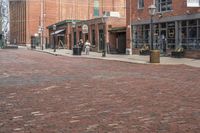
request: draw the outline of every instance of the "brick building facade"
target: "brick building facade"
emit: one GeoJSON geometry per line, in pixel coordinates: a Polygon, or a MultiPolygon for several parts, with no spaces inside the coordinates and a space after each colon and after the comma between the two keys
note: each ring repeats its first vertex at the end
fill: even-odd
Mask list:
{"type": "Polygon", "coordinates": [[[149,13],[148,8],[151,4],[156,4],[156,13],[153,19],[154,26],[153,27],[153,34],[154,48],[159,49],[162,51],[166,49],[168,50],[176,48],[182,46],[186,47],[188,53],[192,51],[193,55],[186,54],[187,58],[188,57],[200,58],[199,52],[200,46],[200,8],[191,7],[187,7],[187,0],[164,0],[166,1],[160,0],[151,0],[147,1],[143,0],[127,0],[127,26],[130,28],[127,28],[127,33],[130,33],[127,36],[127,45],[131,48],[133,48],[133,53],[137,51],[136,49],[140,48],[141,46],[145,44],[149,45],[150,39],[150,17],[149,13]],[[166,45],[163,44],[166,43],[166,45]]]}
{"type": "Polygon", "coordinates": [[[68,19],[71,20],[85,20],[100,16],[106,11],[119,11],[121,16],[125,16],[126,15],[126,11],[124,6],[121,6],[120,2],[125,2],[125,0],[43,0],[29,1],[31,0],[21,1],[9,0],[10,9],[10,42],[13,43],[26,45],[24,44],[30,44],[31,42],[31,36],[34,36],[35,33],[37,33],[40,25],[43,21],[44,37],[48,38],[48,31],[44,28],[54,23],[68,19]],[[43,15],[41,15],[42,10],[43,11],[43,15]],[[43,5],[41,8],[41,4],[43,5]],[[40,19],[43,18],[42,20],[40,19]]]}
{"type": "MultiPolygon", "coordinates": [[[[90,8],[89,9],[85,9],[79,10],[80,12],[85,11],[85,15],[89,16],[84,18],[87,18],[83,20],[77,19],[77,16],[73,19],[68,19],[64,21],[61,21],[55,24],[57,27],[56,31],[52,31],[52,25],[48,26],[49,32],[50,47],[53,47],[54,40],[53,36],[56,40],[56,46],[59,47],[64,44],[64,48],[72,49],[71,48],[82,38],[85,42],[88,38],[93,45],[93,51],[101,51],[103,46],[102,45],[106,43],[107,44],[113,44],[111,47],[115,48],[117,46],[114,46],[116,43],[114,39],[112,39],[112,43],[110,42],[111,40],[110,36],[113,38],[118,31],[114,33],[114,30],[111,30],[111,29],[115,27],[125,27],[126,23],[125,21],[126,11],[126,0],[109,0],[111,1],[105,0],[93,0],[95,1],[90,1],[91,3],[89,4],[90,8]],[[85,34],[82,33],[82,29],[81,28],[83,24],[86,24],[89,28],[89,33],[85,34]],[[106,35],[103,42],[99,42],[99,34],[100,32],[106,34],[106,35]],[[113,13],[120,15],[117,17],[113,17],[109,16],[105,18],[102,17],[109,14],[113,13]],[[75,27],[76,28],[72,28],[72,23],[73,21],[77,21],[75,27]],[[105,29],[107,30],[103,31],[102,32],[103,28],[104,27],[111,27],[105,29]],[[105,19],[104,23],[101,21],[105,19]],[[56,34],[53,33],[55,32],[56,34]]],[[[86,6],[83,2],[81,6],[86,6]]],[[[125,31],[123,31],[123,36],[125,36],[125,31]]],[[[125,42],[126,40],[127,39],[122,40],[125,42]]]]}
{"type": "MultiPolygon", "coordinates": [[[[126,32],[125,27],[126,21],[125,17],[117,18],[119,17],[101,17],[93,19],[77,22],[74,30],[75,34],[73,34],[72,37],[73,39],[76,34],[76,42],[81,39],[83,39],[84,42],[88,40],[91,44],[91,50],[96,52],[100,52],[103,50],[107,49],[107,53],[108,52],[122,53],[125,54],[126,44],[126,32]],[[84,35],[82,28],[83,25],[87,25],[88,27],[88,33],[85,33],[84,35]]],[[[74,44],[76,44],[72,39],[72,44],[76,45],[74,44]]]]}

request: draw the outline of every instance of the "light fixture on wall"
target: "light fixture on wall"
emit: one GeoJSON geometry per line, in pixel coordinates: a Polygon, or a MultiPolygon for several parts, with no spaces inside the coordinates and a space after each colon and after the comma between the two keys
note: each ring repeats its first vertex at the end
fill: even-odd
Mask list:
{"type": "Polygon", "coordinates": [[[187,10],[186,13],[188,15],[192,14],[191,13],[190,10],[187,10]]]}
{"type": "Polygon", "coordinates": [[[139,17],[137,17],[137,20],[140,21],[142,19],[139,17]]]}

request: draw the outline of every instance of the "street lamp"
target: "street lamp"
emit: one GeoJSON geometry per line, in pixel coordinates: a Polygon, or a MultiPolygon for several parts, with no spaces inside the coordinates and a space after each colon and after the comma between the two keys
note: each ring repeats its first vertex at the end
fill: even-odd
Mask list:
{"type": "Polygon", "coordinates": [[[151,50],[153,50],[153,16],[155,15],[156,7],[154,4],[152,5],[151,5],[148,7],[150,16],[151,16],[150,28],[151,38],[151,50]]]}
{"type": "Polygon", "coordinates": [[[76,25],[76,21],[72,21],[72,25],[73,33],[73,41],[74,45],[73,43],[73,49],[75,47],[76,43],[76,36],[75,31],[76,25]]]}
{"type": "Polygon", "coordinates": [[[105,14],[102,18],[103,30],[103,38],[102,39],[103,43],[102,41],[103,44],[102,57],[106,57],[106,42],[105,44],[106,38],[105,40],[106,35],[106,31],[104,30],[106,30],[105,25],[106,27],[105,16],[106,18],[105,14]]]}
{"type": "Polygon", "coordinates": [[[160,51],[158,50],[154,50],[153,45],[153,16],[155,15],[156,7],[153,3],[152,5],[151,5],[148,7],[150,16],[151,16],[150,28],[151,36],[151,44],[150,59],[150,63],[160,63],[160,51]]]}
{"type": "Polygon", "coordinates": [[[54,52],[56,52],[56,43],[55,45],[56,41],[55,34],[56,29],[56,25],[54,23],[53,27],[54,35],[53,33],[54,43],[54,52]]]}

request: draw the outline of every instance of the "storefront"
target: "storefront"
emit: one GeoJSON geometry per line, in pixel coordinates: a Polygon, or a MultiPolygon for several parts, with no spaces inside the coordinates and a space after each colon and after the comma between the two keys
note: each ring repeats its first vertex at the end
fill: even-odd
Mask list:
{"type": "MultiPolygon", "coordinates": [[[[153,31],[154,35],[153,39],[154,43],[154,48],[159,49],[163,51],[165,49],[174,49],[177,47],[182,46],[186,48],[188,49],[186,50],[200,50],[200,16],[198,14],[199,18],[199,19],[193,19],[194,17],[190,19],[187,19],[187,16],[177,17],[175,17],[171,19],[167,18],[162,20],[157,20],[154,22],[153,31]],[[176,20],[174,19],[179,19],[177,18],[183,18],[183,20],[176,20]],[[169,21],[164,21],[167,20],[169,21]]],[[[150,39],[150,25],[147,23],[145,23],[141,25],[137,24],[133,24],[132,28],[133,38],[133,47],[135,48],[139,48],[143,46],[145,44],[149,45],[150,39]]]]}
{"type": "Polygon", "coordinates": [[[49,43],[48,47],[51,48],[55,47],[54,46],[54,42],[57,49],[58,48],[62,48],[69,49],[73,48],[71,47],[73,43],[72,34],[73,33],[72,22],[79,22],[75,20],[65,20],[60,22],[59,22],[55,24],[54,25],[56,25],[56,29],[54,32],[53,27],[53,25],[48,26],[47,29],[48,27],[49,33],[49,43]]]}
{"type": "Polygon", "coordinates": [[[111,43],[110,48],[110,53],[122,54],[126,54],[126,27],[119,27],[117,28],[111,28],[109,31],[111,43]]]}
{"type": "MultiPolygon", "coordinates": [[[[76,27],[74,33],[75,33],[73,38],[76,38],[76,41],[83,39],[84,43],[88,39],[91,44],[91,50],[97,52],[101,52],[106,49],[107,49],[108,54],[110,52],[111,48],[116,48],[116,45],[122,46],[121,43],[123,43],[123,44],[124,47],[126,47],[126,43],[125,44],[124,42],[126,42],[126,34],[125,29],[123,30],[123,34],[118,33],[118,31],[112,30],[112,29],[125,26],[126,22],[125,18],[111,17],[100,17],[102,18],[97,18],[89,20],[83,21],[76,23],[76,27]],[[83,25],[87,25],[88,27],[88,33],[83,33],[82,31],[82,27],[83,25]],[[120,39],[119,44],[116,40],[118,36],[117,36],[118,34],[120,39]],[[123,38],[125,40],[122,42],[123,38]]],[[[124,52],[123,49],[121,52],[125,53],[124,52]]],[[[119,32],[121,32],[120,30],[119,32]]]]}

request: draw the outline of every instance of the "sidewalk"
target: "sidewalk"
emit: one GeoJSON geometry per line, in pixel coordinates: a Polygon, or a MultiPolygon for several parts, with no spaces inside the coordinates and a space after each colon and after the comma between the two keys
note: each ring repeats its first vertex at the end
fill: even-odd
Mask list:
{"type": "MultiPolygon", "coordinates": [[[[141,64],[150,64],[149,61],[149,56],[133,55],[126,55],[110,54],[106,54],[106,57],[102,57],[102,53],[92,52],[91,51],[89,55],[86,55],[83,51],[81,56],[73,55],[72,54],[72,50],[64,49],[56,49],[56,52],[53,52],[53,49],[46,49],[42,50],[40,49],[36,49],[36,51],[43,52],[55,55],[59,55],[72,57],[87,58],[101,59],[108,60],[113,60],[127,62],[141,64]]],[[[196,59],[183,58],[179,58],[163,57],[161,55],[160,60],[160,64],[165,65],[180,65],[182,64],[194,67],[199,67],[200,69],[200,60],[196,59]]]]}

